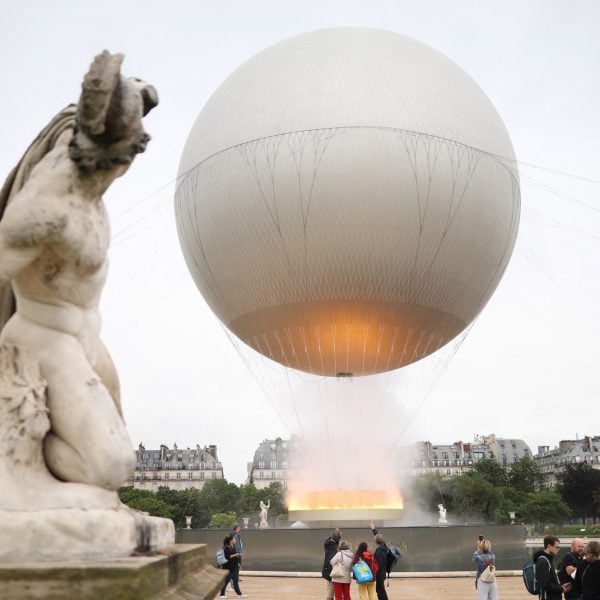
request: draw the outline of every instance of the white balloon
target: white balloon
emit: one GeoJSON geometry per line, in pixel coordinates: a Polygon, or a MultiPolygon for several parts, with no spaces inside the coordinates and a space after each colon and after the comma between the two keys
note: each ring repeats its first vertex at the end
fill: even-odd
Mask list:
{"type": "Polygon", "coordinates": [[[507,266],[516,239],[520,208],[519,183],[511,141],[496,110],[477,84],[451,60],[423,44],[396,33],[375,29],[341,28],[315,31],[286,40],[259,53],[234,72],[211,97],[194,124],[182,155],[176,199],[176,217],[182,250],[195,283],[214,312],[232,332],[250,346],[279,363],[321,375],[367,375],[402,367],[435,352],[464,330],[485,306],[507,266]]]}

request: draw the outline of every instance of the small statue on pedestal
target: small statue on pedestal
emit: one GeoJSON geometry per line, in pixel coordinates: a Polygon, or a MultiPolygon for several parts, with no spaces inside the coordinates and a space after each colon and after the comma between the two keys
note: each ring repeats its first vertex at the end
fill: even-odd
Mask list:
{"type": "Polygon", "coordinates": [[[268,523],[267,518],[268,514],[268,510],[270,507],[270,500],[268,498],[266,506],[261,499],[260,504],[260,521],[259,528],[268,528],[268,523]]]}

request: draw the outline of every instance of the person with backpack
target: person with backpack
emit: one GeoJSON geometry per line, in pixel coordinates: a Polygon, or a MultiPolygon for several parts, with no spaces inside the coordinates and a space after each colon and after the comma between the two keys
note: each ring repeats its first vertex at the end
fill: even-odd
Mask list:
{"type": "Polygon", "coordinates": [[[224,538],[223,545],[224,554],[227,561],[222,566],[222,568],[228,570],[228,572],[221,589],[219,598],[223,599],[226,598],[226,589],[229,582],[233,581],[234,590],[237,596],[243,598],[247,597],[240,591],[238,580],[239,575],[240,553],[235,552],[235,541],[232,535],[229,535],[224,538]]]}
{"type": "Polygon", "coordinates": [[[495,556],[491,551],[491,543],[489,539],[485,539],[477,541],[475,550],[472,559],[477,564],[477,568],[475,584],[476,587],[478,600],[498,600],[498,590],[495,575],[495,556]]]}
{"type": "Polygon", "coordinates": [[[557,573],[553,563],[554,557],[558,554],[560,547],[560,541],[558,537],[551,535],[546,535],[543,541],[544,545],[544,549],[539,551],[534,554],[533,559],[535,566],[535,577],[538,583],[540,590],[540,600],[561,600],[564,593],[571,589],[571,583],[560,584],[557,573]]]}
{"type": "Polygon", "coordinates": [[[333,585],[331,575],[332,566],[330,561],[337,552],[342,533],[341,528],[337,528],[333,531],[332,535],[327,538],[324,543],[324,560],[321,575],[327,582],[327,600],[333,600],[334,594],[333,585]]]}
{"type": "Polygon", "coordinates": [[[368,549],[367,543],[363,541],[357,547],[352,564],[355,565],[361,561],[364,561],[371,571],[372,577],[371,581],[361,583],[357,580],[360,600],[375,600],[376,596],[375,582],[378,569],[378,564],[374,559],[373,554],[368,549]]]}
{"type": "Polygon", "coordinates": [[[377,564],[377,570],[375,578],[377,596],[378,600],[389,600],[385,588],[385,581],[388,561],[389,549],[382,535],[378,533],[376,529],[372,529],[375,535],[374,539],[376,546],[374,554],[374,559],[377,564]]]}
{"type": "Polygon", "coordinates": [[[570,549],[561,560],[561,567],[559,571],[559,578],[561,583],[572,582],[572,587],[570,591],[565,594],[565,600],[581,600],[582,594],[581,588],[575,578],[577,570],[582,569],[586,564],[584,558],[585,542],[579,538],[573,538],[570,549]]]}

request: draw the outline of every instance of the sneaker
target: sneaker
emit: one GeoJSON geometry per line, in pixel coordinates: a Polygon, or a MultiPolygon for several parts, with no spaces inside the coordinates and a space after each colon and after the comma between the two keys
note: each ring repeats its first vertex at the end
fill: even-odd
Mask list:
{"type": "Polygon", "coordinates": [[[228,597],[225,595],[220,595],[219,598],[221,599],[225,599],[228,597]]]}
{"type": "Polygon", "coordinates": [[[244,594],[241,594],[236,597],[241,598],[245,598],[248,596],[244,594]]]}

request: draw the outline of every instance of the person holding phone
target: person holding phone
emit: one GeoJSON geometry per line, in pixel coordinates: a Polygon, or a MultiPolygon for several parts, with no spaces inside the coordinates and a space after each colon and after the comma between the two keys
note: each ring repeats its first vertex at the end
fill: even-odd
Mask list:
{"type": "Polygon", "coordinates": [[[472,559],[477,565],[475,586],[476,586],[478,600],[498,600],[498,590],[495,575],[495,556],[491,551],[491,541],[485,539],[480,535],[476,544],[472,559]],[[486,576],[482,579],[482,574],[485,572],[492,575],[486,576]]]}

